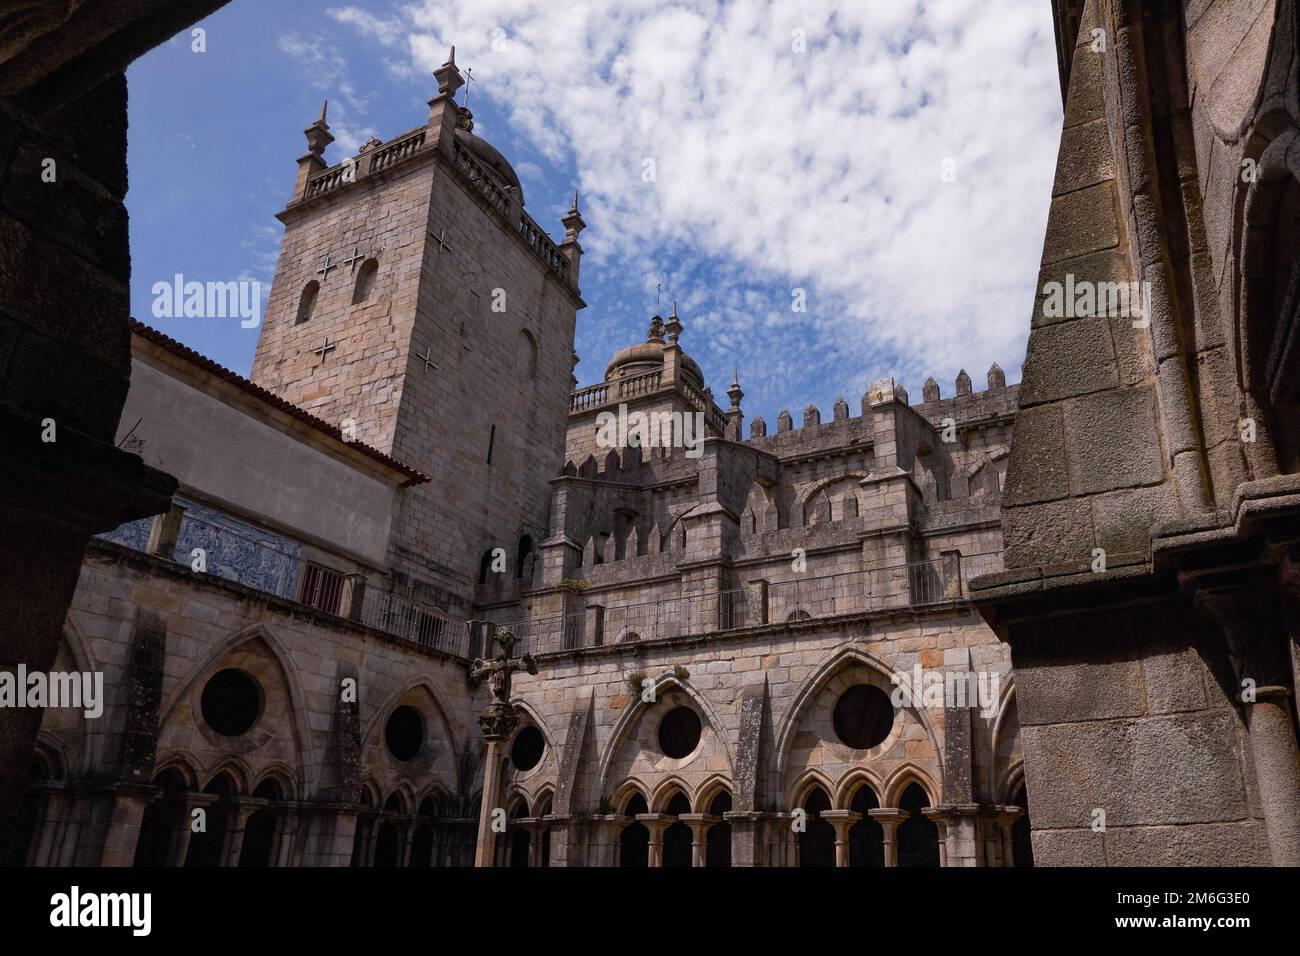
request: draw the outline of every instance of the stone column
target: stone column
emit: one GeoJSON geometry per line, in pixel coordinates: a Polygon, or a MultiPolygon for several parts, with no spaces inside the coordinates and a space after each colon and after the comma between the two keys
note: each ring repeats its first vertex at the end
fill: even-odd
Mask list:
{"type": "Polygon", "coordinates": [[[244,797],[226,798],[228,806],[228,823],[224,836],[220,866],[237,868],[242,848],[247,820],[255,811],[265,806],[266,801],[244,797]]]}
{"type": "Polygon", "coordinates": [[[279,815],[271,853],[271,866],[283,868],[291,865],[291,853],[295,834],[297,830],[299,816],[297,808],[289,808],[279,815]]]}
{"type": "Polygon", "coordinates": [[[185,794],[180,806],[180,818],[176,822],[176,828],[169,851],[170,867],[184,867],[193,830],[193,810],[199,808],[206,809],[219,798],[214,795],[192,792],[185,794]]]}
{"type": "Polygon", "coordinates": [[[762,848],[759,838],[761,830],[761,814],[753,811],[727,811],[722,816],[731,826],[731,862],[733,867],[754,867],[762,864],[762,848]]]}
{"type": "Polygon", "coordinates": [[[896,835],[897,828],[907,819],[908,814],[898,809],[870,809],[867,814],[881,825],[883,832],[885,867],[898,867],[896,835]]]}
{"type": "Polygon", "coordinates": [[[712,826],[720,821],[719,817],[707,814],[680,814],[678,820],[688,825],[692,832],[692,867],[705,867],[707,863],[707,833],[712,826]]]}
{"type": "Polygon", "coordinates": [[[850,866],[849,831],[853,825],[862,819],[862,814],[847,810],[820,811],[819,816],[833,827],[835,832],[835,858],[837,867],[846,867],[850,866]]]}
{"type": "Polygon", "coordinates": [[[1293,867],[1300,866],[1300,759],[1290,712],[1290,688],[1278,685],[1256,687],[1256,701],[1246,705],[1246,720],[1259,790],[1259,798],[1264,812],[1273,865],[1293,867]]]}
{"type": "Polygon", "coordinates": [[[1248,679],[1254,687],[1254,700],[1243,698],[1247,731],[1273,864],[1277,866],[1300,866],[1300,753],[1291,716],[1291,659],[1286,622],[1288,596],[1285,588],[1279,589],[1275,583],[1255,581],[1218,589],[1205,588],[1195,594],[1195,607],[1219,624],[1235,668],[1238,688],[1244,688],[1248,679]]]}
{"type": "Polygon", "coordinates": [[[940,867],[948,867],[948,842],[949,836],[948,829],[949,809],[941,807],[928,807],[922,809],[922,815],[933,822],[938,829],[939,841],[940,867]]]}
{"type": "Polygon", "coordinates": [[[75,865],[77,861],[80,837],[86,806],[81,794],[76,791],[65,791],[65,798],[67,808],[57,844],[58,856],[50,862],[52,866],[66,867],[75,865]]]}
{"type": "Polygon", "coordinates": [[[538,868],[542,866],[542,834],[546,827],[543,817],[528,817],[515,820],[516,824],[529,832],[528,868],[538,868]]]}
{"type": "Polygon", "coordinates": [[[635,819],[645,825],[649,831],[649,842],[648,865],[652,868],[662,868],[663,832],[676,821],[676,817],[665,814],[650,814],[636,814],[635,819]]]}
{"type": "MultiPolygon", "coordinates": [[[[26,865],[43,867],[57,865],[60,849],[58,839],[67,815],[69,805],[60,784],[44,784],[39,786],[43,793],[42,805],[36,832],[33,836],[26,865]]],[[[30,796],[35,787],[31,787],[28,792],[30,796]]]]}
{"type": "Polygon", "coordinates": [[[133,864],[143,816],[145,809],[158,793],[158,789],[153,786],[123,783],[114,786],[114,800],[100,865],[105,867],[114,866],[128,867],[133,864]]]}
{"type": "Polygon", "coordinates": [[[627,818],[615,813],[594,818],[598,821],[596,839],[598,843],[595,852],[595,865],[605,867],[615,867],[621,865],[618,848],[622,831],[627,824],[627,818]]]}
{"type": "Polygon", "coordinates": [[[475,867],[489,867],[494,865],[497,834],[493,830],[493,810],[499,808],[501,791],[501,765],[505,752],[505,740],[501,738],[489,738],[486,742],[485,769],[484,784],[475,853],[475,867]]]}
{"type": "Polygon", "coordinates": [[[1015,867],[1012,828],[1015,822],[1023,813],[1021,808],[1013,806],[999,807],[996,819],[1001,835],[1002,867],[1015,867]]]}

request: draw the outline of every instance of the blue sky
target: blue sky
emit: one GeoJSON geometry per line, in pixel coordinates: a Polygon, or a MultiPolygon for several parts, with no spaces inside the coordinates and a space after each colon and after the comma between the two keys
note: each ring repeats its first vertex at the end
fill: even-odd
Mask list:
{"type": "Polygon", "coordinates": [[[454,42],[459,66],[474,68],[470,97],[477,131],[506,154],[522,177],[529,213],[556,238],[574,188],[581,190],[586,232],[577,343],[580,384],[597,382],[612,352],[644,337],[658,284],[679,304],[685,349],[699,361],[720,405],[734,366],[739,368],[748,419],[760,413],[772,428],[782,407],[799,419],[810,401],[827,417],[838,394],[854,408],[870,380],[892,374],[919,400],[921,381],[933,374],[948,395],[958,369],[965,366],[979,389],[993,360],[1017,382],[1029,323],[1061,120],[1050,11],[1047,0],[901,0],[837,3],[826,0],[627,0],[557,4],[552,0],[455,0],[339,5],[238,0],[204,21],[206,52],[197,53],[184,33],[136,62],[128,73],[132,304],[136,316],[243,374],[250,368],[258,330],[240,328],[238,319],[154,318],[152,285],[180,273],[190,280],[259,279],[268,291],[282,229],[274,216],[290,195],[305,128],[330,99],[331,162],[340,162],[372,134],[384,140],[422,123],[436,85],[430,73],[454,42]]]}

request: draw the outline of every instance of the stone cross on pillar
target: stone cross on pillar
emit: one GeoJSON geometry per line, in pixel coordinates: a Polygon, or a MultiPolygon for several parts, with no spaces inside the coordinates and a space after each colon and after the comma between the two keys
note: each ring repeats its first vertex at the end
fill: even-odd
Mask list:
{"type": "Polygon", "coordinates": [[[477,680],[487,679],[493,698],[478,719],[486,744],[483,787],[475,861],[475,867],[490,867],[494,865],[495,834],[492,829],[493,813],[500,802],[501,768],[504,746],[517,725],[518,719],[510,702],[513,672],[521,669],[532,675],[538,674],[532,655],[525,654],[518,658],[510,656],[517,640],[509,628],[497,628],[495,639],[501,650],[496,657],[486,660],[476,658],[470,668],[470,677],[477,680]]]}

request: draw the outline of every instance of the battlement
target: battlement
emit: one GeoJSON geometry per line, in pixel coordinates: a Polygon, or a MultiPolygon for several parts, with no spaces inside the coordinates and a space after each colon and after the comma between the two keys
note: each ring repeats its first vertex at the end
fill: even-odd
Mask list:
{"type": "Polygon", "coordinates": [[[942,399],[939,386],[931,376],[923,386],[923,401],[913,406],[906,388],[889,377],[872,382],[861,398],[859,416],[851,416],[848,401],[841,395],[834,404],[830,421],[824,421],[820,410],[813,402],[806,406],[798,425],[787,408],[778,414],[775,432],[769,433],[766,421],[760,416],[750,422],[747,443],[770,452],[784,451],[790,446],[816,439],[819,445],[852,444],[870,440],[872,431],[869,422],[873,408],[894,404],[909,408],[938,429],[953,424],[959,429],[1009,422],[1018,406],[1018,385],[1006,386],[1003,370],[995,363],[989,370],[987,390],[978,392],[972,391],[970,378],[963,369],[955,381],[956,395],[942,399]]]}

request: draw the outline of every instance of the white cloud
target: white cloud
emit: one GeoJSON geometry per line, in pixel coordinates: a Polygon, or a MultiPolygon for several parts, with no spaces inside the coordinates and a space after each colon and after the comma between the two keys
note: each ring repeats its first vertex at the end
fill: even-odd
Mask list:
{"type": "Polygon", "coordinates": [[[369,137],[378,135],[374,126],[362,124],[361,118],[368,112],[370,97],[358,93],[349,78],[350,74],[347,60],[337,47],[320,36],[306,38],[293,33],[280,37],[279,46],[281,51],[295,60],[314,87],[332,95],[329,116],[330,131],[343,155],[354,155],[369,137]]]}
{"type": "Polygon", "coordinates": [[[577,165],[586,221],[584,277],[605,269],[644,269],[651,297],[664,261],[685,263],[671,282],[688,328],[682,343],[727,365],[760,366],[771,376],[807,380],[810,359],[832,362],[837,380],[825,386],[855,400],[871,377],[894,373],[917,395],[927,373],[949,384],[960,365],[978,382],[995,359],[1014,376],[1026,339],[1061,118],[1049,5],[1025,0],[804,0],[799,4],[761,0],[623,0],[617,4],[544,0],[420,0],[401,9],[401,23],[350,7],[331,15],[389,46],[407,44],[413,75],[426,78],[455,43],[458,63],[475,67],[476,96],[489,96],[518,131],[552,162],[577,165]],[[809,312],[792,314],[788,288],[808,289],[809,312]],[[655,159],[657,182],[640,181],[645,158],[655,159]],[[942,182],[944,160],[955,161],[956,183],[942,182]],[[707,254],[710,266],[703,277],[686,267],[707,254]]]}

